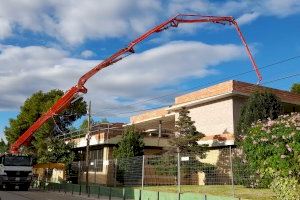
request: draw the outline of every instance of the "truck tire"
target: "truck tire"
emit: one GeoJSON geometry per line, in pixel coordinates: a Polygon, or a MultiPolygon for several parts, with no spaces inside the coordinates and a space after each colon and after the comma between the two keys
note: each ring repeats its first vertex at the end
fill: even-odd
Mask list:
{"type": "Polygon", "coordinates": [[[19,186],[19,190],[24,191],[28,191],[29,187],[29,184],[24,184],[19,186]]]}
{"type": "Polygon", "coordinates": [[[5,185],[6,189],[6,190],[11,191],[11,190],[15,190],[15,185],[7,184],[5,185]]]}

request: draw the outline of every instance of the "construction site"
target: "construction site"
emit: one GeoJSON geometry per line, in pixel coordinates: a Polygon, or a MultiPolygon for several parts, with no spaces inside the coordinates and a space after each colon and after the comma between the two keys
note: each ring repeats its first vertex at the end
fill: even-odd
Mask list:
{"type": "MultiPolygon", "coordinates": [[[[202,15],[188,12],[178,14],[166,19],[162,18],[153,26],[128,36],[132,40],[125,45],[108,44],[112,48],[103,50],[107,56],[89,62],[99,64],[72,69],[64,75],[60,75],[61,65],[50,59],[54,64],[55,74],[50,76],[51,71],[44,73],[48,81],[55,87],[57,79],[70,87],[64,91],[59,88],[53,88],[49,93],[33,90],[20,107],[20,111],[7,122],[3,132],[6,137],[7,145],[1,155],[0,176],[0,199],[41,199],[48,195],[50,199],[97,199],[178,200],[201,199],[205,200],[264,199],[300,199],[299,159],[300,155],[300,104],[299,63],[295,62],[300,56],[289,57],[257,66],[256,55],[260,60],[262,56],[257,52],[260,44],[255,44],[255,37],[260,38],[260,30],[253,24],[247,24],[246,31],[255,27],[256,32],[249,33],[240,28],[241,23],[244,27],[245,17],[236,19],[229,15],[202,15]],[[160,83],[155,85],[156,77],[150,77],[151,71],[135,70],[130,72],[130,65],[143,65],[149,63],[150,68],[155,65],[150,56],[157,56],[161,59],[162,67],[170,65],[166,60],[173,60],[179,64],[189,59],[204,60],[211,58],[200,57],[188,51],[180,57],[163,57],[176,50],[176,45],[183,45],[179,52],[184,52],[185,46],[192,41],[182,39],[172,43],[172,35],[196,35],[200,27],[200,34],[214,45],[214,41],[209,34],[219,37],[216,45],[220,50],[215,51],[207,44],[200,44],[201,51],[214,54],[211,61],[205,61],[207,66],[199,70],[203,74],[183,74],[191,68],[180,71],[168,71],[168,77],[180,77],[173,80],[161,74],[160,83]],[[142,82],[137,94],[142,96],[133,98],[121,94],[112,101],[109,95],[116,90],[128,93],[126,84],[122,85],[122,81],[126,80],[130,82],[130,73],[153,85],[153,89],[148,91],[142,82]],[[94,82],[110,80],[110,70],[120,67],[124,74],[115,74],[116,78],[105,84],[112,85],[106,92],[94,82]],[[243,64],[238,70],[225,64],[219,71],[207,68],[229,60],[233,66],[243,64]],[[160,54],[151,49],[164,38],[172,48],[160,47],[160,54]],[[220,39],[226,42],[231,36],[239,45],[218,46],[220,39]],[[293,80],[290,91],[275,84],[281,81],[287,84],[287,80],[293,80]],[[151,98],[143,97],[143,90],[144,86],[145,92],[158,91],[151,98]],[[293,69],[286,68],[282,65],[289,62],[294,62],[293,69]],[[269,74],[267,70],[272,71],[277,64],[282,68],[269,74]],[[196,84],[203,77],[208,77],[201,86],[196,84]],[[127,115],[129,120],[118,117],[116,113],[127,115]],[[103,107],[100,118],[97,112],[101,103],[103,107]],[[115,105],[119,109],[113,114],[114,108],[108,107],[115,105]],[[95,85],[89,84],[92,77],[95,85]],[[248,36],[252,40],[248,46],[248,36]],[[71,76],[75,84],[69,82],[71,76]],[[79,73],[80,79],[74,79],[79,73]],[[93,102],[90,95],[95,95],[93,102]],[[215,80],[216,73],[220,79],[215,80]],[[232,52],[232,58],[227,57],[232,52]]],[[[82,63],[96,55],[86,50],[82,57],[82,63]]],[[[76,58],[64,58],[63,61],[69,65],[80,60],[76,58]]],[[[37,76],[36,86],[43,85],[43,79],[37,76]]],[[[35,49],[36,58],[42,55],[42,49],[35,49]]],[[[58,50],[49,50],[46,54],[54,53],[62,57],[58,50]]],[[[20,68],[20,73],[34,73],[20,68]]],[[[39,65],[46,65],[48,61],[39,61],[39,65]]],[[[0,48],[0,62],[4,54],[0,48]]],[[[258,18],[264,14],[256,15],[251,20],[258,18]]],[[[158,78],[161,72],[155,72],[158,78]]],[[[139,82],[131,91],[138,87],[139,82]]],[[[23,84],[18,86],[22,90],[23,84]]],[[[253,13],[246,15],[252,17],[253,13]]]]}

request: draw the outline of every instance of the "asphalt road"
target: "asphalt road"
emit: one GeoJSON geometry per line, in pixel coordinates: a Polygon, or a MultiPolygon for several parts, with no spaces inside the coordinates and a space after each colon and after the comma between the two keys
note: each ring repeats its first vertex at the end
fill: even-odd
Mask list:
{"type": "MultiPolygon", "coordinates": [[[[32,189],[28,191],[17,191],[19,190],[11,191],[0,191],[0,200],[62,200],[60,199],[67,200],[94,200],[98,198],[89,198],[86,196],[72,195],[67,193],[67,194],[57,192],[41,191],[32,189]]],[[[99,199],[104,200],[109,199],[106,197],[102,197],[99,199]]],[[[113,197],[112,200],[114,199],[113,197]]]]}

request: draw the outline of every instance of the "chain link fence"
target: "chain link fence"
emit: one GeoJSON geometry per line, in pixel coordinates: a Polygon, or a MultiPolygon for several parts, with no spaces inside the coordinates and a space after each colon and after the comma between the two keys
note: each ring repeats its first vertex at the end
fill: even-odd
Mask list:
{"type": "MultiPolygon", "coordinates": [[[[97,186],[101,186],[108,190],[106,187],[118,190],[121,194],[121,188],[137,188],[143,190],[148,190],[166,192],[164,191],[179,193],[190,193],[213,194],[231,197],[239,197],[239,193],[243,192],[240,186],[254,181],[242,163],[240,150],[229,147],[219,149],[213,149],[195,154],[186,154],[180,153],[174,154],[152,155],[147,155],[123,159],[99,160],[91,160],[89,166],[88,179],[91,190],[96,190],[97,186]]],[[[68,172],[67,182],[71,182],[82,186],[81,190],[87,190],[83,187],[86,183],[86,168],[85,161],[73,163],[71,169],[72,173],[68,172]]],[[[268,195],[259,191],[254,199],[260,199],[260,195],[263,196],[268,195]]],[[[77,191],[77,186],[73,186],[77,191]]]]}
{"type": "MultiPolygon", "coordinates": [[[[117,159],[107,160],[91,160],[89,168],[89,184],[97,184],[118,187],[124,186],[128,187],[132,186],[144,188],[148,188],[158,186],[164,186],[175,192],[193,192],[196,186],[225,186],[230,191],[231,195],[234,195],[234,186],[243,179],[249,181],[250,176],[237,164],[233,161],[237,150],[229,148],[210,150],[206,152],[200,152],[197,154],[186,154],[180,153],[174,154],[152,155],[146,155],[137,157],[115,160],[117,159]],[[235,178],[235,173],[239,175],[235,178]]],[[[84,183],[86,182],[86,168],[84,160],[83,162],[78,162],[73,164],[73,168],[78,172],[77,174],[79,182],[84,183]]]]}

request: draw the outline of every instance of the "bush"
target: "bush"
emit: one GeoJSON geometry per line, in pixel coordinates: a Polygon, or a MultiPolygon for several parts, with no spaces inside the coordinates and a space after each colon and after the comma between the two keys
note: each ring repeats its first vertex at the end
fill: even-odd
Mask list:
{"type": "Polygon", "coordinates": [[[275,193],[277,198],[281,200],[299,200],[300,198],[300,186],[298,180],[294,177],[276,177],[271,183],[270,187],[274,192],[275,193]]]}
{"type": "Polygon", "coordinates": [[[258,175],[260,182],[265,181],[261,186],[265,187],[272,182],[272,174],[268,172],[271,169],[280,174],[277,175],[284,177],[296,177],[299,181],[300,177],[300,167],[299,169],[300,161],[300,113],[292,113],[294,114],[281,116],[278,119],[274,120],[269,119],[264,122],[259,121],[249,129],[248,135],[244,136],[241,143],[246,159],[248,163],[248,167],[258,175]]]}

